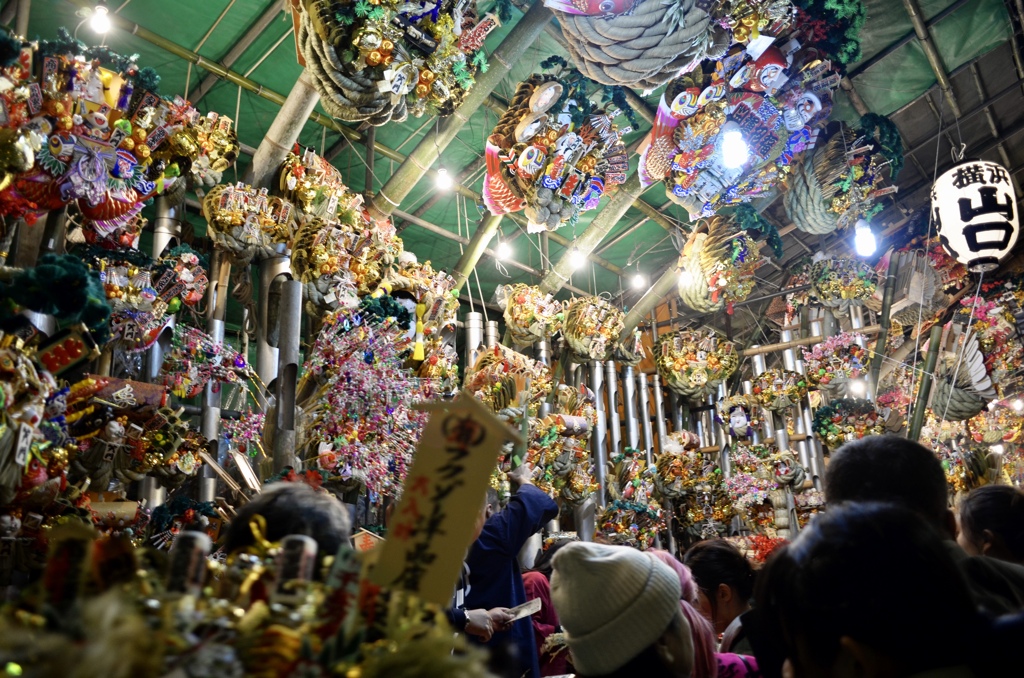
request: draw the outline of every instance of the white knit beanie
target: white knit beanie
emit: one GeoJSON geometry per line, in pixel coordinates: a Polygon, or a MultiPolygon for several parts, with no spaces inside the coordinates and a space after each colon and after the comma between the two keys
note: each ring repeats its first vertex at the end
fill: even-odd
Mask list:
{"type": "Polygon", "coordinates": [[[619,669],[662,636],[674,616],[680,612],[680,579],[668,565],[632,548],[580,542],[568,544],[555,555],[550,583],[552,601],[566,635],[574,666],[583,675],[601,676],[619,669]]]}

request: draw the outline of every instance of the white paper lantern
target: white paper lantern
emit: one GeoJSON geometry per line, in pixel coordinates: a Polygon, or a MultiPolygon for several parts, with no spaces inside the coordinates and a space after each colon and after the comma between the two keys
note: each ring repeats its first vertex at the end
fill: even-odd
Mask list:
{"type": "Polygon", "coordinates": [[[1012,251],[1018,240],[1019,226],[1015,192],[1008,171],[997,163],[981,160],[962,163],[939,176],[932,188],[931,201],[936,229],[942,244],[948,253],[975,274],[996,269],[1001,261],[1012,251]]]}

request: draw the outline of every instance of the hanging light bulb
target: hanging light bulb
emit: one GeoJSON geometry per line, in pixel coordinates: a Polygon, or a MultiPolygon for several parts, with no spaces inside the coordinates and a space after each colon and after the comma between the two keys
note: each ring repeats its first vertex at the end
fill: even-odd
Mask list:
{"type": "Polygon", "coordinates": [[[574,245],[569,253],[569,263],[573,270],[577,270],[583,267],[586,262],[586,256],[574,245]]]}
{"type": "Polygon", "coordinates": [[[454,182],[447,169],[442,167],[436,171],[435,180],[435,186],[441,190],[448,190],[452,187],[454,182]]]}
{"type": "Polygon", "coordinates": [[[693,276],[691,272],[684,269],[679,271],[679,280],[680,284],[687,285],[691,284],[693,280],[693,276]]]}
{"type": "Polygon", "coordinates": [[[859,256],[866,257],[873,255],[877,248],[877,243],[876,238],[868,222],[862,219],[858,219],[856,223],[854,244],[856,252],[859,256]]]}
{"type": "Polygon", "coordinates": [[[504,261],[512,257],[512,246],[504,241],[499,241],[495,250],[496,258],[500,261],[504,261]]]}
{"type": "Polygon", "coordinates": [[[721,149],[724,168],[729,169],[739,169],[749,161],[749,147],[738,124],[733,121],[728,121],[721,127],[721,149]]]}
{"type": "Polygon", "coordinates": [[[1006,451],[1004,445],[1000,444],[997,444],[990,447],[991,452],[998,454],[1002,454],[1006,451]]]}
{"type": "Polygon", "coordinates": [[[1018,398],[1013,401],[1012,404],[1013,409],[1018,413],[1024,411],[1024,400],[1018,398]]]}
{"type": "Polygon", "coordinates": [[[111,22],[109,16],[108,9],[105,2],[101,1],[95,7],[89,18],[89,24],[91,29],[98,34],[104,34],[108,32],[111,27],[111,22]]]}
{"type": "Polygon", "coordinates": [[[637,290],[642,289],[647,285],[646,277],[639,273],[638,273],[633,276],[631,281],[632,287],[637,290]]]}

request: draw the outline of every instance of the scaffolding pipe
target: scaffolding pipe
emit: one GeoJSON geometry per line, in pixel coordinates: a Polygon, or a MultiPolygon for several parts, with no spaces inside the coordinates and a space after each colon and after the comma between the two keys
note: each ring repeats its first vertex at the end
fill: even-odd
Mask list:
{"type": "Polygon", "coordinates": [[[615,455],[620,451],[621,431],[618,407],[618,381],[615,360],[605,361],[605,369],[606,379],[605,383],[607,395],[607,426],[609,445],[609,455],[615,455]]]}
{"type": "MultiPolygon", "coordinates": [[[[749,397],[753,397],[752,382],[748,380],[744,380],[741,385],[744,394],[749,397]]],[[[763,435],[754,427],[751,438],[752,444],[760,444],[763,435]]]]}
{"type": "Polygon", "coordinates": [[[522,59],[526,52],[552,18],[551,11],[541,2],[534,2],[491,55],[488,68],[479,73],[474,84],[454,113],[438,122],[435,133],[428,132],[408,157],[395,171],[369,204],[370,211],[380,217],[387,217],[397,208],[434,163],[440,158],[442,152],[466,124],[472,115],[510,71],[513,64],[522,59]]]}
{"type": "MultiPolygon", "coordinates": [[[[235,43],[224,57],[219,60],[219,65],[224,69],[230,69],[244,53],[284,11],[284,0],[275,0],[247,30],[245,34],[235,43]]],[[[217,75],[209,73],[187,97],[194,106],[207,95],[219,79],[217,75]]]]}
{"type": "Polygon", "coordinates": [[[924,367],[920,380],[920,384],[908,433],[908,439],[915,441],[919,440],[924,417],[932,386],[934,369],[937,361],[941,339],[942,326],[937,324],[931,330],[929,338],[929,345],[924,367]]]}
{"type": "Polygon", "coordinates": [[[670,408],[672,412],[673,428],[675,432],[684,431],[683,420],[682,405],[679,396],[674,392],[670,390],[669,397],[670,408]]]}
{"type": "Polygon", "coordinates": [[[606,430],[606,421],[603,400],[601,396],[602,392],[603,366],[602,362],[594,360],[590,364],[590,387],[595,395],[596,425],[592,433],[591,444],[592,461],[597,482],[599,487],[598,492],[599,502],[602,507],[605,501],[607,460],[608,456],[605,444],[606,430]]]}
{"type": "Polygon", "coordinates": [[[278,367],[275,392],[276,402],[276,424],[273,441],[273,458],[275,474],[289,466],[299,471],[303,465],[296,454],[296,389],[300,358],[299,350],[301,330],[302,302],[302,282],[294,280],[284,280],[280,290],[280,309],[278,315],[278,367]]]}
{"type": "Polygon", "coordinates": [[[145,476],[139,483],[138,489],[139,495],[139,501],[144,503],[146,509],[151,510],[163,505],[166,501],[167,490],[160,485],[158,479],[152,476],[145,476]]]}
{"type": "MultiPolygon", "coordinates": [[[[534,345],[535,360],[550,368],[551,364],[549,345],[548,340],[539,340],[534,345]]],[[[546,399],[540,403],[539,411],[540,417],[547,417],[551,412],[551,403],[546,399]]],[[[594,388],[596,399],[595,407],[599,407],[601,402],[601,390],[594,388]]],[[[603,419],[601,423],[603,426],[603,419]]]]}
{"type": "Polygon", "coordinates": [[[45,219],[41,250],[40,254],[50,253],[59,254],[64,254],[66,249],[65,243],[67,222],[67,206],[65,208],[48,212],[45,219]]]}
{"type": "Polygon", "coordinates": [[[15,31],[18,36],[27,38],[28,36],[30,14],[31,12],[31,0],[17,0],[17,10],[15,22],[15,31]]]}

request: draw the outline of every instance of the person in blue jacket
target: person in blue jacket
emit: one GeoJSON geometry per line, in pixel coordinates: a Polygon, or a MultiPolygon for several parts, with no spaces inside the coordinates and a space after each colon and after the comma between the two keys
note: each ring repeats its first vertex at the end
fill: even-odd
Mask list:
{"type": "MultiPolygon", "coordinates": [[[[518,557],[519,552],[530,537],[558,515],[558,505],[545,493],[531,484],[532,470],[527,463],[507,475],[515,492],[504,510],[495,505],[489,505],[486,510],[488,516],[480,535],[471,547],[466,562],[471,573],[472,585],[465,602],[468,609],[512,608],[527,602],[518,557]]],[[[493,648],[510,643],[516,648],[521,669],[518,674],[536,678],[540,676],[539,663],[531,619],[526,617],[495,633],[486,645],[493,648]]],[[[476,642],[483,642],[477,638],[470,638],[476,642]]]]}

